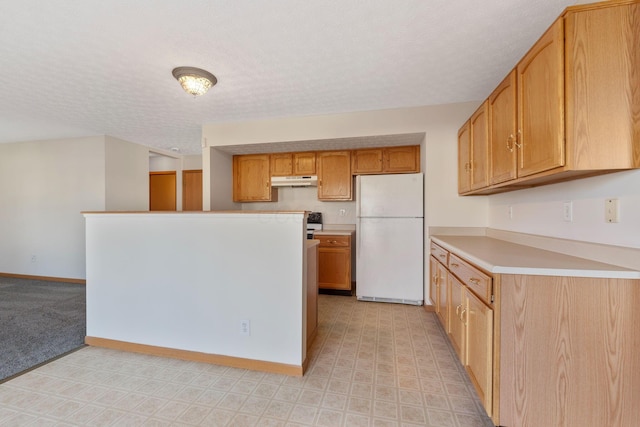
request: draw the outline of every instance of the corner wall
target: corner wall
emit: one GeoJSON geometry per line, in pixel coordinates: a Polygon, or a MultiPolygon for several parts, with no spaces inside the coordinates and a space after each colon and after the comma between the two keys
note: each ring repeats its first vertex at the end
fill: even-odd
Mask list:
{"type": "Polygon", "coordinates": [[[44,276],[62,278],[85,279],[85,257],[84,220],[80,211],[99,211],[105,209],[105,152],[104,136],[94,137],[0,144],[0,256],[0,272],[14,274],[44,276]]]}

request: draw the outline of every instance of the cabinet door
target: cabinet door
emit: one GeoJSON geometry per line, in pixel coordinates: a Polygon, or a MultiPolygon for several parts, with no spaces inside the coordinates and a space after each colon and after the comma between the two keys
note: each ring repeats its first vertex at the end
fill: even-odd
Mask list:
{"type": "Polygon", "coordinates": [[[488,124],[487,101],[485,101],[471,117],[469,123],[470,129],[471,171],[470,175],[471,179],[470,188],[474,190],[488,186],[488,124]]]}
{"type": "Polygon", "coordinates": [[[448,292],[449,290],[448,303],[449,323],[448,333],[450,340],[464,366],[465,363],[465,326],[461,317],[465,315],[465,301],[464,297],[465,287],[452,275],[448,275],[448,292]]]}
{"type": "Polygon", "coordinates": [[[416,173],[420,171],[419,146],[403,146],[399,147],[389,147],[383,149],[383,160],[384,158],[383,172],[388,173],[416,173]]]}
{"type": "Polygon", "coordinates": [[[517,66],[518,130],[519,155],[518,178],[562,166],[565,160],[564,148],[564,42],[563,19],[559,18],[530,50],[517,66]]]}
{"type": "Polygon", "coordinates": [[[306,175],[316,175],[316,152],[300,152],[293,154],[293,174],[297,176],[306,175]]]}
{"type": "Polygon", "coordinates": [[[268,153],[259,155],[241,155],[233,157],[233,174],[234,178],[233,189],[233,198],[235,202],[271,201],[272,197],[270,181],[270,161],[268,153]]]}
{"type": "Polygon", "coordinates": [[[351,291],[351,252],[350,248],[344,248],[334,247],[332,248],[320,247],[318,253],[319,258],[318,262],[319,266],[319,280],[318,284],[319,288],[327,289],[344,290],[351,291]]]}
{"type": "Polygon", "coordinates": [[[460,129],[458,135],[458,192],[461,194],[469,191],[471,179],[470,176],[470,135],[469,122],[466,122],[460,129]]]}
{"type": "Polygon", "coordinates": [[[350,151],[328,151],[318,153],[317,157],[318,165],[318,200],[352,200],[352,181],[350,151]]]}
{"type": "Polygon", "coordinates": [[[492,185],[511,180],[516,178],[517,162],[517,152],[516,137],[517,133],[516,94],[516,74],[515,69],[503,80],[490,96],[488,105],[489,115],[489,151],[490,161],[489,184],[492,185]]]}
{"type": "Polygon", "coordinates": [[[352,174],[359,174],[382,173],[383,169],[383,149],[360,149],[352,152],[352,174]]]}
{"type": "Polygon", "coordinates": [[[439,292],[438,273],[438,263],[434,257],[430,255],[429,267],[430,265],[430,289],[429,296],[434,308],[434,310],[440,318],[440,312],[439,314],[440,307],[438,303],[439,292]]]}
{"type": "Polygon", "coordinates": [[[271,176],[288,176],[292,175],[293,166],[292,157],[292,153],[276,153],[270,155],[270,160],[271,176]]]}
{"type": "Polygon", "coordinates": [[[444,328],[447,330],[448,326],[448,307],[447,300],[448,278],[448,272],[446,268],[440,263],[436,263],[438,271],[437,276],[438,281],[438,285],[436,297],[437,313],[444,328]]]}
{"type": "Polygon", "coordinates": [[[466,326],[466,359],[463,363],[483,405],[488,415],[492,416],[493,352],[493,310],[486,305],[469,290],[465,288],[466,309],[463,315],[463,322],[466,326]]]}

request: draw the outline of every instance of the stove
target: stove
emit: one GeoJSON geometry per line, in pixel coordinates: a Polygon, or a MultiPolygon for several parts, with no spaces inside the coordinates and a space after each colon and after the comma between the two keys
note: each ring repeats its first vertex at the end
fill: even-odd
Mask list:
{"type": "Polygon", "coordinates": [[[309,212],[307,220],[307,239],[313,239],[315,231],[320,231],[323,229],[322,218],[322,212],[309,212]]]}

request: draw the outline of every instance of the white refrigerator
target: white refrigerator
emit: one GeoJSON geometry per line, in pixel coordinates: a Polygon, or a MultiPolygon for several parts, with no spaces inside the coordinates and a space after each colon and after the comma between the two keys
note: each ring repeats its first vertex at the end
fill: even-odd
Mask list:
{"type": "Polygon", "coordinates": [[[424,298],[424,213],[424,177],[422,173],[410,174],[378,175],[361,175],[356,177],[356,293],[358,300],[387,302],[422,305],[424,298]]]}

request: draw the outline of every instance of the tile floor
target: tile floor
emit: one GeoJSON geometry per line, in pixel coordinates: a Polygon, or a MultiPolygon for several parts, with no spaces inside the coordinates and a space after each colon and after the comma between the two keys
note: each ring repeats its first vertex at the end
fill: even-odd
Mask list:
{"type": "Polygon", "coordinates": [[[319,302],[320,331],[310,351],[310,368],[303,378],[293,377],[89,347],[80,350],[0,385],[0,426],[330,426],[438,426],[491,426],[462,367],[458,362],[434,314],[419,307],[392,304],[360,302],[348,297],[321,295],[319,302]]]}

